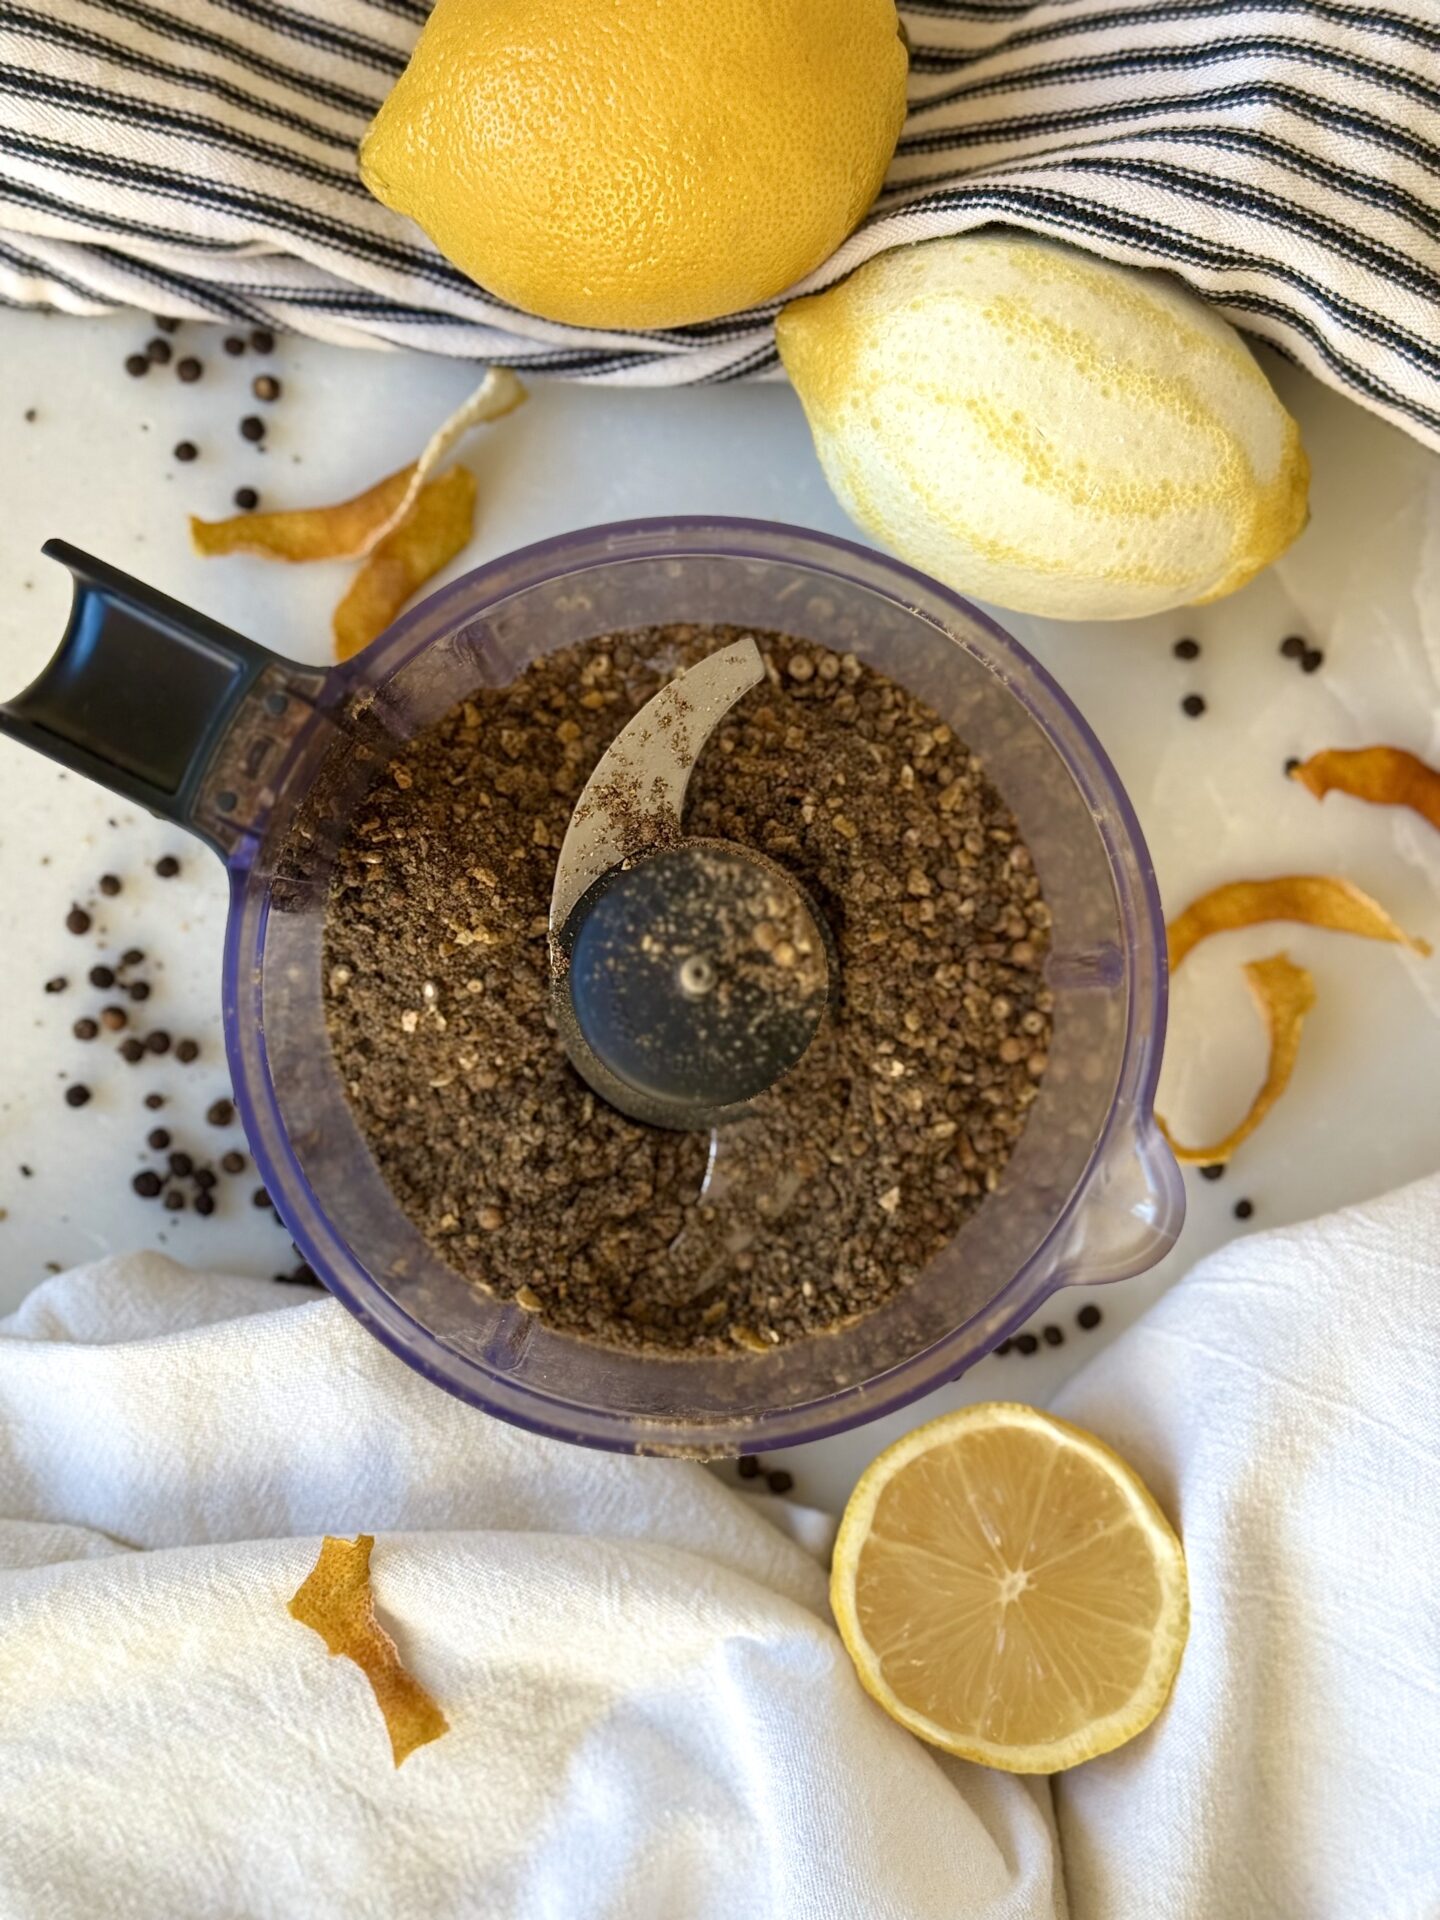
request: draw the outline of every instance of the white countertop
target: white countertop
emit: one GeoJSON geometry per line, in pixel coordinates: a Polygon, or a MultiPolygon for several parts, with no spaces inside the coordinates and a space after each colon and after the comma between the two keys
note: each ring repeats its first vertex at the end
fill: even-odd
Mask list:
{"type": "MultiPolygon", "coordinates": [[[[1154,853],[1169,912],[1215,881],[1286,871],[1336,871],[1372,891],[1407,928],[1440,944],[1440,837],[1418,823],[1333,796],[1322,808],[1282,777],[1286,755],[1386,740],[1440,759],[1440,461],[1267,355],[1267,366],[1302,425],[1314,467],[1313,524],[1281,566],[1218,607],[1111,628],[998,617],[1054,671],[1089,717],[1131,791],[1154,853]],[[1324,647],[1326,666],[1308,678],[1276,651],[1291,630],[1324,647]],[[1202,658],[1182,666],[1169,651],[1182,633],[1202,641],[1202,658]],[[1178,701],[1195,690],[1209,702],[1200,721],[1183,718],[1178,701]]],[[[266,1276],[293,1262],[284,1232],[248,1202],[252,1181],[227,1182],[216,1216],[169,1215],[129,1190],[147,1127],[165,1123],[179,1146],[209,1152],[233,1141],[205,1126],[204,1107],[226,1088],[217,1009],[224,875],[199,844],[0,740],[0,1312],[51,1271],[113,1250],[159,1244],[183,1261],[266,1276]],[[134,944],[155,956],[146,1022],[201,1042],[202,1060],[124,1066],[109,1047],[73,1040],[70,1023],[104,996],[78,984],[53,997],[42,986],[57,973],[79,983],[101,954],[134,944]],[[84,940],[65,932],[65,913],[108,870],[125,881],[84,940]],[[95,1099],[78,1112],[63,1104],[63,1076],[93,1082],[95,1099]],[[166,851],[182,856],[182,876],[162,882],[152,865],[166,851]],[[140,1098],[153,1087],[169,1096],[163,1113],[147,1115],[140,1098]]],[[[166,368],[132,381],[121,363],[153,333],[144,318],[92,322],[0,314],[0,692],[14,693],[46,660],[64,624],[69,578],[38,549],[58,533],[281,651],[320,662],[346,568],[200,560],[189,551],[185,512],[219,515],[246,481],[276,507],[339,499],[408,460],[474,381],[469,366],[283,341],[269,362],[286,387],[276,407],[256,409],[247,389],[261,362],[222,355],[219,329],[186,329],[178,347],[205,360],[204,379],[186,387],[166,368]],[[271,422],[264,454],[241,442],[237,419],[260,409],[271,422]],[[177,465],[169,449],[187,436],[202,449],[193,465],[177,465]]],[[[1283,947],[1313,969],[1319,994],[1290,1094],[1217,1184],[1190,1178],[1190,1217],[1177,1252],[1150,1275],[1097,1293],[1105,1325],[1087,1336],[1073,1326],[1083,1295],[1062,1295],[1041,1317],[1066,1329],[1062,1348],[983,1362],[964,1381],[891,1419],[789,1455],[801,1496],[835,1505],[863,1464],[894,1434],[952,1403],[999,1396],[1038,1400],[1199,1257],[1240,1229],[1231,1209],[1245,1195],[1261,1228],[1367,1197],[1440,1166],[1440,968],[1364,942],[1287,926],[1214,941],[1187,965],[1175,996],[1162,1106],[1184,1138],[1213,1138],[1243,1111],[1264,1067],[1262,1033],[1239,976],[1239,961],[1283,947]]],[[[607,520],[681,512],[764,517],[855,535],[825,486],[792,393],[773,385],[652,394],[539,385],[522,411],[466,443],[480,482],[479,537],[454,572],[546,535],[607,520]]]]}

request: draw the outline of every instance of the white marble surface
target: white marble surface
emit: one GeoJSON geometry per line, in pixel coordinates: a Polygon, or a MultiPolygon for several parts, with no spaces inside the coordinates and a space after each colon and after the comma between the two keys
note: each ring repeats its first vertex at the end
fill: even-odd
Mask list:
{"type": "MultiPolygon", "coordinates": [[[[1092,721],[1136,799],[1171,911],[1216,880],[1289,870],[1342,872],[1379,896],[1406,926],[1440,943],[1440,834],[1335,796],[1322,808],[1281,777],[1287,754],[1386,739],[1435,755],[1440,748],[1440,462],[1273,359],[1266,362],[1303,425],[1315,470],[1312,526],[1279,568],[1220,606],[1110,629],[1001,617],[1059,676],[1092,721]],[[1324,670],[1305,678],[1275,650],[1288,631],[1302,630],[1327,652],[1324,670]],[[1202,641],[1202,659],[1185,667],[1168,650],[1182,632],[1202,641]],[[1210,703],[1201,721],[1183,719],[1178,700],[1195,689],[1210,703]]],[[[224,889],[219,865],[193,842],[0,740],[0,1310],[56,1267],[129,1245],[163,1243],[180,1259],[265,1275],[288,1262],[288,1241],[237,1181],[213,1220],[168,1216],[129,1191],[146,1125],[168,1123],[179,1146],[220,1147],[202,1112],[225,1084],[217,1018],[224,889]],[[159,968],[146,1020],[202,1042],[203,1060],[187,1070],[170,1059],[134,1068],[70,1038],[71,1020],[103,997],[86,988],[46,997],[42,982],[131,943],[151,951],[159,968]],[[84,941],[65,933],[64,913],[108,869],[126,880],[84,941]],[[78,1113],[63,1105],[63,1076],[92,1080],[96,1098],[78,1113]],[[152,862],[167,850],[184,858],[179,880],[157,880],[152,862]],[[154,1086],[171,1096],[163,1115],[145,1115],[140,1096],[154,1086]]],[[[152,331],[142,319],[96,322],[0,315],[0,685],[12,693],[42,665],[63,625],[68,579],[38,553],[42,539],[59,533],[285,652],[320,661],[344,567],[281,568],[252,559],[204,563],[189,552],[184,512],[220,513],[246,480],[276,506],[339,497],[410,458],[474,377],[464,366],[282,342],[271,365],[286,383],[263,455],[237,436],[257,361],[224,358],[216,330],[187,329],[183,345],[206,360],[204,380],[185,387],[166,369],[132,382],[120,364],[152,331]],[[202,448],[190,467],[169,456],[181,436],[202,448]]],[[[1189,1221],[1178,1252],[1151,1275],[1104,1292],[1101,1332],[1077,1334],[1071,1295],[1047,1315],[1068,1330],[1059,1350],[987,1362],[923,1407],[791,1455],[802,1495],[832,1504],[888,1437],[948,1403],[1000,1395],[1043,1400],[1070,1368],[1139,1312],[1194,1259],[1239,1229],[1230,1210],[1246,1194],[1262,1227],[1367,1196],[1440,1165],[1440,964],[1305,929],[1268,929],[1210,944],[1186,968],[1176,993],[1163,1102],[1182,1135],[1210,1138],[1242,1110],[1262,1071],[1263,1045],[1237,962],[1282,946],[1313,969],[1320,992],[1291,1094],[1219,1184],[1191,1180],[1189,1221]]],[[[825,488],[791,393],[769,385],[652,395],[549,387],[467,449],[480,478],[481,520],[466,566],[550,533],[611,519],[672,512],[748,514],[854,534],[825,488]]]]}

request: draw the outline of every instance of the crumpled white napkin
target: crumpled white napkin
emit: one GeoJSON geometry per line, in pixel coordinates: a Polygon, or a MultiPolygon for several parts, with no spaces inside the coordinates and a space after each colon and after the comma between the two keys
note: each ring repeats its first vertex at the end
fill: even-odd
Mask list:
{"type": "MultiPolygon", "coordinates": [[[[145,1255],[50,1281],[0,1331],[0,1911],[10,1920],[506,1915],[562,1920],[941,1920],[1047,1920],[1066,1911],[1047,1788],[946,1761],[910,1739],[861,1694],[826,1618],[822,1569],[751,1504],[688,1464],[593,1455],[505,1428],[414,1377],[328,1300],[275,1311],[267,1285],[199,1276],[145,1255]],[[376,1532],[373,1573],[383,1619],[453,1728],[396,1770],[366,1681],[285,1612],[325,1533],[376,1532]]],[[[1313,1226],[1239,1243],[1202,1267],[1071,1386],[1062,1409],[1119,1445],[1182,1522],[1191,1561],[1196,1623],[1173,1703],[1149,1735],[1056,1784],[1065,1873],[1075,1920],[1248,1920],[1249,1916],[1415,1920],[1440,1912],[1440,1727],[1434,1594],[1440,1530],[1440,1180],[1313,1226]]]]}

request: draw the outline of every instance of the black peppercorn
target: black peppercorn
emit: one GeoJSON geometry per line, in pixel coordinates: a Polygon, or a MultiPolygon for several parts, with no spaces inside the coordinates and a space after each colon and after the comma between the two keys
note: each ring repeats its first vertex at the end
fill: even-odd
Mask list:
{"type": "Polygon", "coordinates": [[[782,1495],[790,1491],[794,1484],[793,1475],[782,1469],[768,1471],[765,1477],[770,1492],[776,1495],[782,1495]]]}
{"type": "Polygon", "coordinates": [[[88,978],[91,985],[102,990],[108,989],[114,986],[116,978],[114,971],[107,965],[97,965],[89,971],[88,978]]]}
{"type": "Polygon", "coordinates": [[[760,1462],[754,1455],[740,1457],[737,1463],[737,1471],[740,1478],[745,1479],[753,1479],[759,1477],[761,1470],[760,1462]]]}
{"type": "Polygon", "coordinates": [[[118,1050],[122,1058],[129,1064],[136,1064],[145,1057],[145,1049],[142,1042],[133,1036],[122,1042],[118,1050]]]}
{"type": "Polygon", "coordinates": [[[235,1175],[244,1171],[247,1165],[246,1156],[237,1150],[231,1149],[222,1156],[220,1164],[225,1173],[235,1175]]]}
{"type": "Polygon", "coordinates": [[[168,1157],[169,1171],[177,1178],[187,1178],[194,1170],[193,1158],[186,1152],[178,1150],[170,1153],[168,1157]]]}
{"type": "Polygon", "coordinates": [[[268,1209],[273,1207],[273,1203],[267,1191],[262,1187],[254,1190],[251,1197],[253,1206],[260,1209],[268,1209]]]}
{"type": "Polygon", "coordinates": [[[1253,1203],[1247,1198],[1243,1198],[1236,1201],[1233,1210],[1234,1217],[1239,1220],[1248,1220],[1253,1216],[1254,1210],[1253,1203]]]}
{"type": "Polygon", "coordinates": [[[1100,1307],[1092,1303],[1088,1303],[1080,1308],[1076,1316],[1077,1325],[1083,1330],[1090,1331],[1099,1326],[1102,1320],[1102,1311],[1100,1307]]]}
{"type": "Polygon", "coordinates": [[[1035,1335],[1028,1333],[1021,1333],[1015,1337],[1015,1346],[1020,1353],[1027,1356],[1033,1355],[1038,1349],[1040,1343],[1035,1335]]]}
{"type": "Polygon", "coordinates": [[[193,1203],[195,1211],[203,1217],[207,1217],[213,1214],[217,1205],[211,1193],[204,1189],[196,1194],[193,1203]]]}
{"type": "Polygon", "coordinates": [[[234,1117],[234,1104],[229,1098],[221,1098],[213,1103],[207,1110],[205,1117],[208,1123],[217,1127],[226,1127],[233,1123],[234,1117]]]}
{"type": "Polygon", "coordinates": [[[223,347],[226,354],[232,357],[239,357],[245,353],[245,341],[240,336],[232,335],[226,337],[223,343],[223,347]]]}
{"type": "Polygon", "coordinates": [[[151,362],[144,353],[133,353],[126,357],[124,364],[126,372],[132,377],[141,377],[148,373],[151,362]]]}
{"type": "Polygon", "coordinates": [[[163,1203],[167,1210],[176,1211],[183,1210],[186,1204],[185,1195],[178,1189],[172,1188],[165,1193],[163,1203]]]}
{"type": "Polygon", "coordinates": [[[161,1126],[152,1130],[147,1137],[147,1144],[153,1151],[163,1151],[170,1147],[172,1137],[169,1131],[161,1126]]]}
{"type": "Polygon", "coordinates": [[[169,1052],[172,1043],[170,1034],[163,1029],[154,1031],[147,1036],[146,1043],[148,1051],[157,1055],[163,1055],[169,1052]]]}
{"type": "Polygon", "coordinates": [[[1201,1179],[1211,1182],[1217,1181],[1223,1177],[1225,1169],[1223,1163],[1214,1163],[1201,1166],[1199,1170],[1201,1179]]]}
{"type": "Polygon", "coordinates": [[[63,976],[55,976],[46,981],[44,991],[48,994],[57,994],[66,990],[69,981],[63,976]]]}
{"type": "Polygon", "coordinates": [[[1181,660],[1189,661],[1199,657],[1201,650],[1200,644],[1192,638],[1182,638],[1174,643],[1172,650],[1175,657],[1181,660]]]}
{"type": "Polygon", "coordinates": [[[152,1199],[159,1196],[163,1184],[158,1174],[149,1170],[138,1172],[133,1178],[131,1184],[134,1191],[143,1198],[152,1199]]]}
{"type": "Polygon", "coordinates": [[[73,1108],[80,1108],[87,1104],[91,1098],[91,1090],[82,1083],[74,1083],[66,1088],[64,1097],[67,1105],[73,1108]]]}
{"type": "Polygon", "coordinates": [[[192,1039],[187,1038],[178,1042],[175,1049],[176,1058],[182,1064],[191,1064],[199,1057],[200,1050],[198,1044],[192,1039]]]}
{"type": "Polygon", "coordinates": [[[196,381],[202,376],[203,364],[199,359],[193,356],[186,356],[176,364],[176,374],[181,381],[188,384],[196,381]]]}
{"type": "Polygon", "coordinates": [[[142,963],[145,958],[144,951],[136,949],[128,949],[121,955],[120,965],[123,969],[142,963]]]}
{"type": "Polygon", "coordinates": [[[90,930],[92,923],[90,914],[78,905],[72,905],[65,922],[66,928],[72,935],[81,936],[90,930]]]}
{"type": "Polygon", "coordinates": [[[98,888],[101,894],[107,897],[113,897],[118,896],[122,889],[122,882],[118,876],[108,873],[101,876],[98,883],[98,888]]]}
{"type": "Polygon", "coordinates": [[[135,1002],[142,1002],[148,999],[151,993],[151,987],[147,982],[137,981],[129,984],[126,990],[130,999],[135,1002]]]}
{"type": "Polygon", "coordinates": [[[1302,659],[1308,648],[1308,643],[1301,635],[1290,635],[1283,639],[1278,650],[1282,656],[1288,659],[1302,659]]]}
{"type": "Polygon", "coordinates": [[[259,495],[255,488],[246,486],[237,489],[233,497],[234,505],[244,511],[251,511],[259,505],[259,495]]]}
{"type": "Polygon", "coordinates": [[[147,359],[154,365],[164,365],[169,363],[172,357],[172,347],[166,339],[157,337],[148,342],[145,350],[147,359]]]}
{"type": "Polygon", "coordinates": [[[198,449],[194,443],[188,440],[183,440],[174,445],[173,454],[175,459],[183,463],[193,462],[198,456],[198,449]]]}
{"type": "Polygon", "coordinates": [[[172,855],[161,856],[155,865],[155,872],[161,879],[174,877],[179,874],[181,864],[178,858],[172,855]]]}
{"type": "Polygon", "coordinates": [[[1307,650],[1302,657],[1300,663],[1302,671],[1307,674],[1313,673],[1323,664],[1324,656],[1319,648],[1307,650]]]}
{"type": "Polygon", "coordinates": [[[1201,695],[1193,693],[1184,697],[1181,702],[1181,709],[1189,717],[1199,717],[1206,712],[1206,702],[1201,695]]]}
{"type": "Polygon", "coordinates": [[[165,1104],[165,1097],[158,1093],[151,1093],[145,1096],[143,1104],[147,1110],[156,1111],[162,1109],[165,1104]]]}
{"type": "Polygon", "coordinates": [[[1045,1343],[1050,1346],[1057,1347],[1064,1343],[1064,1335],[1062,1330],[1058,1325],[1048,1324],[1042,1328],[1042,1336],[1045,1343]]]}
{"type": "Polygon", "coordinates": [[[239,424],[240,435],[248,442],[257,443],[263,439],[266,430],[264,421],[258,415],[250,415],[242,418],[239,424]]]}
{"type": "Polygon", "coordinates": [[[259,354],[267,355],[274,351],[275,339],[273,332],[269,329],[262,327],[252,328],[249,338],[251,347],[259,354]]]}
{"type": "Polygon", "coordinates": [[[73,1024],[72,1031],[75,1038],[82,1041],[91,1041],[95,1039],[100,1031],[98,1023],[94,1019],[88,1018],[80,1018],[73,1024]]]}

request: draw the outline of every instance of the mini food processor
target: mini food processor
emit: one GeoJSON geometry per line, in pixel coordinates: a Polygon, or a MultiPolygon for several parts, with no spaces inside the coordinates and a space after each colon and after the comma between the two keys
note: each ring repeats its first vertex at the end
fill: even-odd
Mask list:
{"type": "MultiPolygon", "coordinates": [[[[45,548],[75,576],[72,618],[50,666],[0,711],[0,730],[186,827],[213,846],[230,873],[223,1009],[234,1092],[265,1188],[313,1270],[370,1331],[430,1380],[503,1418],[571,1441],[618,1450],[703,1456],[771,1450],[863,1423],[955,1377],[1020,1325],[1056,1288],[1116,1280],[1145,1270],[1172,1246],[1184,1215],[1183,1184],[1152,1116],[1166,1005],[1164,927],[1150,863],[1132,809],[1095,738],[1053,680],[992,622],[949,591],[884,555],[810,531],[737,520],[674,520],[605,526],[543,542],[478,569],[432,595],[359,656],[325,672],[286,660],[57,540],[45,548]],[[1053,919],[1046,980],[1055,998],[1049,1063],[1020,1141],[993,1190],[916,1281],[852,1323],[764,1351],[693,1355],[611,1349],[551,1328],[538,1316],[461,1278],[398,1206],[363,1141],[330,1052],[324,1012],[323,937],[331,872],[353,811],[398,749],[479,687],[508,685],[539,655],[607,633],[683,622],[780,633],[857,656],[928,702],[976,754],[1020,825],[1053,919]]],[[[724,646],[662,691],[619,735],[586,784],[558,862],[550,922],[555,1023],[577,1071],[619,1110],[648,1125],[712,1129],[712,1177],[724,1177],[726,1126],[794,1063],[841,988],[822,916],[787,875],[744,846],[685,839],[682,801],[689,768],[712,726],[760,675],[753,641],[724,646]],[[795,991],[756,1003],[715,964],[717,918],[755,902],[793,928],[809,963],[795,991]],[[667,955],[647,934],[662,911],[678,935],[667,955]]]]}

